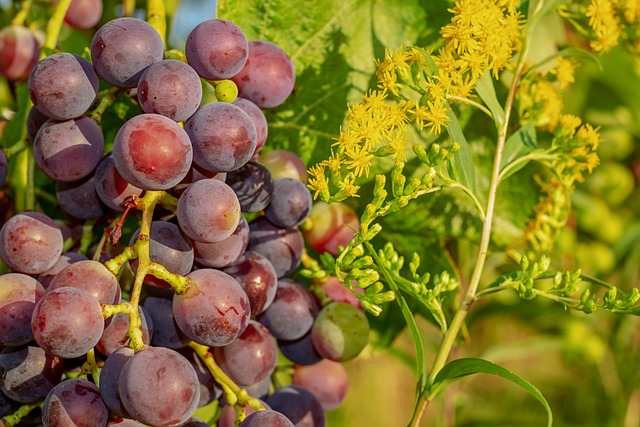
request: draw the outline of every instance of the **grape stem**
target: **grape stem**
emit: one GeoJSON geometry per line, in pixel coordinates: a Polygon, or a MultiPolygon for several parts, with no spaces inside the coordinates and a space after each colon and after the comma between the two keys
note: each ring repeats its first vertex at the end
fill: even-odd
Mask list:
{"type": "Polygon", "coordinates": [[[55,7],[52,15],[47,23],[45,40],[43,47],[48,48],[42,50],[41,59],[47,56],[47,50],[55,50],[66,13],[71,3],[71,0],[59,0],[55,7]]]}
{"type": "Polygon", "coordinates": [[[7,427],[12,427],[18,424],[21,420],[23,418],[29,414],[32,410],[37,408],[42,407],[43,402],[37,402],[33,403],[25,404],[21,406],[12,414],[1,418],[1,422],[7,427]]]}
{"type": "Polygon", "coordinates": [[[146,4],[147,12],[147,22],[155,28],[160,35],[162,39],[164,44],[166,45],[166,12],[164,0],[147,0],[146,4]]]}
{"type": "Polygon", "coordinates": [[[444,336],[430,371],[426,387],[420,394],[415,411],[409,425],[411,427],[418,427],[431,400],[435,397],[433,388],[437,375],[447,362],[465,318],[475,300],[488,251],[492,229],[492,224],[498,187],[501,179],[500,170],[509,127],[509,121],[515,100],[516,92],[524,67],[524,59],[526,55],[527,48],[526,43],[520,54],[513,81],[510,88],[505,107],[505,119],[499,131],[494,158],[493,167],[481,237],[477,257],[467,290],[444,336]]]}
{"type": "Polygon", "coordinates": [[[188,345],[201,359],[218,384],[223,388],[227,400],[227,404],[237,406],[244,407],[248,405],[256,410],[264,410],[265,408],[259,400],[249,395],[246,390],[238,386],[220,367],[216,362],[213,355],[209,350],[209,347],[192,341],[188,345]]]}
{"type": "Polygon", "coordinates": [[[11,21],[11,25],[20,26],[24,26],[27,17],[33,0],[24,0],[21,5],[20,9],[13,19],[11,21]]]}

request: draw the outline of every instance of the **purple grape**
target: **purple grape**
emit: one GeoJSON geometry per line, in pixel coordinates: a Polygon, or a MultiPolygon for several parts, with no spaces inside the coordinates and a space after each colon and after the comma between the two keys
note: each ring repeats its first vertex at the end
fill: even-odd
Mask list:
{"type": "MultiPolygon", "coordinates": [[[[129,341],[127,334],[130,324],[129,315],[124,313],[117,313],[109,318],[105,323],[104,330],[99,340],[96,344],[96,348],[107,357],[119,349],[128,345],[129,341]]],[[[138,306],[139,314],[141,317],[141,324],[142,340],[145,345],[150,344],[153,333],[153,323],[148,315],[145,311],[142,306],[138,306]]]]}
{"type": "Polygon", "coordinates": [[[0,30],[0,75],[11,81],[16,81],[23,80],[27,78],[38,61],[40,54],[39,43],[32,32],[25,27],[14,25],[10,25],[0,30]]]}
{"type": "Polygon", "coordinates": [[[238,96],[233,102],[233,104],[239,107],[248,114],[256,129],[257,136],[256,141],[256,148],[253,154],[255,156],[265,145],[268,135],[268,124],[265,116],[262,110],[256,104],[249,100],[238,96]]]}
{"type": "Polygon", "coordinates": [[[85,255],[75,252],[64,252],[60,257],[56,263],[49,269],[38,276],[37,279],[43,286],[47,290],[55,275],[63,269],[72,264],[79,261],[88,259],[85,255]]]}
{"type": "MultiPolygon", "coordinates": [[[[271,388],[271,377],[266,377],[265,379],[257,383],[246,386],[244,388],[250,396],[254,397],[258,399],[262,399],[268,395],[271,388]]],[[[268,410],[268,405],[265,404],[265,406],[268,410]]]]}
{"type": "Polygon", "coordinates": [[[292,421],[283,414],[273,410],[264,410],[255,412],[246,417],[239,426],[242,427],[295,427],[292,421]]]}
{"type": "Polygon", "coordinates": [[[242,70],[232,78],[239,90],[239,96],[248,99],[263,109],[273,108],[283,103],[292,92],[295,82],[295,73],[294,66],[290,58],[279,46],[267,41],[250,41],[249,46],[249,55],[246,63],[242,70]]]}
{"type": "Polygon", "coordinates": [[[63,244],[62,233],[55,223],[47,216],[41,213],[33,212],[25,212],[15,215],[7,220],[0,230],[0,256],[9,267],[16,272],[35,275],[40,274],[49,269],[58,261],[62,252],[63,244]]]}
{"type": "Polygon", "coordinates": [[[39,346],[47,352],[62,358],[75,358],[85,354],[98,343],[104,328],[104,321],[100,304],[92,295],[81,289],[70,287],[61,287],[47,292],[36,305],[31,321],[34,337],[39,346]]]}
{"type": "Polygon", "coordinates": [[[213,401],[222,397],[223,391],[222,389],[214,379],[211,373],[202,360],[194,350],[189,347],[185,347],[178,350],[178,352],[186,358],[195,370],[199,382],[200,396],[198,407],[205,406],[213,401]]]}
{"type": "Polygon", "coordinates": [[[213,179],[204,179],[191,184],[180,197],[176,213],[179,225],[186,235],[195,240],[212,243],[221,241],[231,236],[238,226],[241,216],[240,205],[234,192],[226,183],[213,179]]]}
{"type": "Polygon", "coordinates": [[[193,340],[204,345],[215,346],[227,345],[237,338],[247,326],[250,316],[250,307],[248,297],[236,280],[227,274],[217,270],[209,269],[194,270],[188,276],[193,282],[184,293],[175,295],[173,299],[173,311],[176,322],[182,331],[193,340]]]}
{"type": "Polygon", "coordinates": [[[126,418],[120,418],[116,419],[110,419],[108,423],[107,422],[106,427],[145,427],[145,425],[138,422],[134,420],[126,418]]]}
{"type": "Polygon", "coordinates": [[[279,278],[287,276],[294,272],[296,268],[300,265],[302,255],[304,248],[304,240],[300,231],[296,227],[286,228],[280,228],[272,224],[264,217],[258,217],[249,224],[250,229],[248,250],[254,251],[259,253],[266,257],[273,265],[279,278]]]}
{"type": "Polygon", "coordinates": [[[198,379],[194,370],[187,360],[174,350],[160,347],[150,347],[136,353],[125,365],[121,372],[119,382],[119,395],[124,406],[133,418],[143,423],[158,427],[171,426],[186,422],[195,412],[199,399],[198,379]]]}
{"type": "Polygon", "coordinates": [[[259,160],[270,172],[274,179],[284,178],[286,177],[296,179],[304,183],[307,181],[307,169],[304,163],[296,153],[286,150],[273,150],[266,153],[260,153],[259,160]]]}
{"type": "Polygon", "coordinates": [[[103,0],[72,0],[66,13],[63,21],[72,28],[82,30],[91,29],[99,23],[103,10],[103,0]]]}
{"type": "MultiPolygon", "coordinates": [[[[220,415],[217,421],[217,427],[236,427],[237,412],[235,407],[225,403],[220,412],[220,415]]],[[[256,410],[247,404],[244,409],[245,411],[245,415],[248,416],[256,412],[256,410]]],[[[266,409],[270,409],[265,402],[261,401],[261,402],[266,409]]]]}
{"type": "Polygon", "coordinates": [[[193,145],[194,155],[194,163],[204,169],[213,172],[228,172],[240,168],[250,160],[255,150],[257,137],[256,129],[249,115],[235,105],[223,102],[216,102],[203,105],[186,121],[184,129],[189,136],[193,145]]]}
{"type": "Polygon", "coordinates": [[[57,181],[69,182],[76,181],[89,175],[96,167],[102,156],[104,148],[104,139],[100,127],[91,119],[85,116],[63,121],[49,120],[41,127],[36,136],[33,147],[35,161],[43,172],[49,177],[57,181]]]}
{"type": "Polygon", "coordinates": [[[97,72],[104,80],[118,87],[132,88],[137,86],[140,76],[145,69],[153,63],[162,60],[164,53],[164,43],[157,31],[149,24],[142,19],[127,17],[111,20],[98,29],[91,43],[91,57],[97,72]]]}
{"type": "Polygon", "coordinates": [[[192,66],[199,75],[208,80],[221,80],[230,78],[239,72],[245,64],[248,56],[248,41],[242,30],[232,22],[220,19],[210,19],[199,24],[190,33],[186,42],[185,51],[188,63],[192,66]]]}
{"type": "Polygon", "coordinates": [[[294,227],[302,223],[310,213],[313,202],[310,192],[306,185],[299,181],[291,178],[281,178],[274,181],[273,191],[270,204],[265,210],[265,215],[270,222],[281,228],[294,227]]]}
{"type": "Polygon", "coordinates": [[[300,284],[291,279],[282,279],[278,281],[277,290],[274,300],[258,319],[264,325],[268,328],[272,335],[279,339],[290,340],[294,340],[303,337],[312,327],[317,310],[313,301],[307,290],[300,284]]]}
{"type": "MultiPolygon", "coordinates": [[[[192,270],[194,259],[194,251],[190,241],[181,231],[179,227],[172,223],[164,221],[153,221],[151,225],[149,238],[150,244],[149,252],[150,260],[164,266],[169,272],[181,275],[186,275],[192,270]]],[[[145,278],[145,282],[154,286],[161,287],[171,287],[168,283],[149,274],[145,278]]],[[[140,230],[138,228],[131,238],[129,244],[133,245],[138,238],[140,230]]],[[[136,273],[138,264],[137,260],[130,260],[131,266],[136,273]]]]}
{"type": "Polygon", "coordinates": [[[269,307],[275,297],[278,285],[277,275],[273,266],[267,258],[257,252],[247,251],[223,271],[235,278],[240,284],[249,297],[252,316],[256,316],[260,314],[269,307]]]}
{"type": "Polygon", "coordinates": [[[109,419],[109,412],[102,399],[98,387],[94,384],[84,379],[70,379],[60,383],[53,388],[47,396],[42,406],[42,422],[48,427],[66,427],[70,426],[85,427],[104,427],[109,419]]]}
{"type": "Polygon", "coordinates": [[[271,202],[273,190],[273,180],[269,171],[262,165],[256,162],[250,161],[238,169],[227,174],[226,183],[233,189],[237,196],[243,212],[258,212],[264,210],[271,202]]]}
{"type": "Polygon", "coordinates": [[[293,385],[278,389],[265,400],[273,410],[283,414],[297,427],[323,427],[325,424],[325,415],[319,402],[315,396],[309,391],[302,387],[293,385]]]}
{"type": "Polygon", "coordinates": [[[369,323],[365,314],[357,308],[347,303],[332,302],[323,308],[317,316],[313,325],[311,333],[311,338],[314,346],[320,355],[330,360],[343,362],[355,358],[367,344],[369,339],[369,323]]]}
{"type": "Polygon", "coordinates": [[[172,303],[171,299],[154,296],[149,296],[143,301],[142,305],[151,319],[154,326],[154,332],[151,341],[151,345],[170,348],[174,349],[178,349],[186,346],[191,340],[186,336],[182,332],[178,327],[173,316],[172,303]]]}
{"type": "Polygon", "coordinates": [[[73,287],[87,291],[90,294],[101,304],[114,304],[118,302],[120,295],[120,286],[117,279],[104,265],[99,262],[91,260],[82,260],[74,263],[61,270],[53,279],[48,287],[49,291],[62,287],[73,287]]]}
{"type": "Polygon", "coordinates": [[[56,120],[67,120],[81,116],[90,108],[96,98],[98,90],[98,78],[90,62],[79,56],[68,53],[60,53],[46,57],[37,64],[31,73],[28,84],[29,94],[34,106],[44,114],[56,120]]]}
{"type": "Polygon", "coordinates": [[[97,219],[105,214],[105,208],[98,197],[95,186],[95,178],[93,174],[80,180],[72,182],[58,182],[56,185],[56,197],[62,208],[68,215],[78,219],[97,219]]]}
{"type": "Polygon", "coordinates": [[[124,203],[127,198],[134,195],[141,196],[143,190],[129,183],[120,175],[115,167],[112,154],[110,152],[101,160],[96,169],[94,181],[96,192],[100,200],[109,208],[118,211],[124,211],[124,203]]]}
{"type": "Polygon", "coordinates": [[[323,358],[313,346],[310,332],[301,338],[294,340],[278,340],[278,345],[283,355],[292,362],[298,365],[312,365],[320,362],[323,358]]]}
{"type": "Polygon", "coordinates": [[[45,115],[36,108],[32,106],[29,111],[28,116],[27,114],[26,128],[29,141],[34,142],[37,134],[42,125],[49,120],[49,117],[45,115]]]}
{"type": "Polygon", "coordinates": [[[5,393],[0,392],[0,418],[13,412],[12,404],[11,403],[8,398],[3,394],[5,393]]]}
{"type": "Polygon", "coordinates": [[[344,366],[340,363],[325,359],[311,366],[295,366],[294,373],[292,379],[292,383],[305,388],[314,394],[322,406],[323,410],[330,411],[339,407],[345,399],[349,389],[349,378],[344,366]]]}
{"type": "Polygon", "coordinates": [[[0,347],[5,346],[19,346],[27,343],[33,339],[33,334],[31,328],[31,319],[33,311],[37,302],[41,299],[45,292],[44,287],[37,281],[33,278],[27,275],[19,273],[9,273],[0,275],[0,347]]]}
{"type": "Polygon", "coordinates": [[[190,418],[186,423],[180,425],[179,427],[209,427],[209,424],[208,424],[201,420],[195,417],[190,418]]]}
{"type": "Polygon", "coordinates": [[[193,244],[195,256],[195,260],[200,266],[215,268],[222,268],[228,266],[240,257],[246,250],[249,239],[249,225],[244,217],[240,215],[240,220],[237,227],[231,235],[225,239],[219,242],[207,243],[194,240],[193,244]]]}
{"type": "Polygon", "coordinates": [[[0,390],[9,398],[16,402],[23,403],[31,403],[43,400],[54,386],[61,381],[65,370],[63,363],[58,357],[47,353],[42,348],[34,346],[7,348],[0,356],[0,390]]]}
{"type": "Polygon", "coordinates": [[[214,348],[214,356],[218,364],[229,377],[237,384],[241,386],[248,386],[262,381],[270,377],[275,369],[277,360],[277,347],[272,336],[266,328],[256,321],[251,320],[246,328],[238,338],[226,346],[214,348]]]}
{"type": "Polygon", "coordinates": [[[130,418],[129,414],[122,404],[119,393],[119,380],[121,372],[125,365],[134,355],[134,350],[128,347],[121,347],[113,352],[107,357],[101,370],[99,379],[100,389],[103,400],[110,411],[119,417],[130,418]]]}
{"type": "Polygon", "coordinates": [[[177,122],[183,122],[193,115],[200,105],[202,98],[202,88],[199,76],[189,65],[177,60],[162,60],[151,65],[143,72],[137,86],[137,97],[144,112],[163,115],[177,122]]]}
{"type": "Polygon", "coordinates": [[[166,117],[156,114],[141,114],[127,121],[116,134],[112,153],[115,167],[124,179],[137,187],[146,190],[166,190],[179,183],[187,174],[191,165],[193,153],[191,143],[186,133],[177,123],[166,117]]]}

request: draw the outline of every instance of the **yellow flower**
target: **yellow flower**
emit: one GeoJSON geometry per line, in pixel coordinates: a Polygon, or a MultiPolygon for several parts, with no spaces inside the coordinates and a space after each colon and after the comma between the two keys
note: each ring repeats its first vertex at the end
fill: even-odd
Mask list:
{"type": "Polygon", "coordinates": [[[616,13],[614,5],[611,0],[594,0],[587,6],[586,17],[589,18],[588,24],[592,29],[596,38],[590,42],[590,46],[596,51],[605,52],[617,45],[619,37],[621,33],[620,21],[616,13]]]}
{"type": "Polygon", "coordinates": [[[555,75],[561,89],[564,89],[575,82],[575,70],[577,66],[575,62],[570,59],[562,57],[558,57],[556,60],[556,67],[548,71],[555,75]]]}
{"type": "Polygon", "coordinates": [[[371,162],[374,157],[374,155],[368,151],[363,149],[353,149],[355,150],[350,150],[345,153],[349,159],[345,161],[348,169],[352,169],[356,177],[364,176],[368,176],[371,162]]]}
{"type": "Polygon", "coordinates": [[[402,162],[406,161],[406,157],[405,153],[408,151],[407,144],[407,133],[400,131],[396,131],[392,137],[389,142],[389,145],[393,151],[393,156],[396,162],[402,162]]]}
{"type": "Polygon", "coordinates": [[[597,151],[598,148],[601,141],[600,136],[598,130],[593,128],[590,124],[586,123],[582,126],[581,126],[577,133],[577,138],[583,142],[591,147],[593,151],[597,151]]]}
{"type": "Polygon", "coordinates": [[[324,166],[320,165],[314,165],[308,170],[309,177],[307,185],[310,190],[315,191],[314,198],[317,199],[320,194],[328,196],[329,192],[329,180],[325,177],[324,170],[324,166]]]}
{"type": "Polygon", "coordinates": [[[357,192],[361,186],[354,185],[355,179],[356,178],[353,173],[348,173],[339,183],[338,181],[338,186],[340,190],[340,193],[342,193],[346,196],[351,197],[359,197],[357,192]]]}

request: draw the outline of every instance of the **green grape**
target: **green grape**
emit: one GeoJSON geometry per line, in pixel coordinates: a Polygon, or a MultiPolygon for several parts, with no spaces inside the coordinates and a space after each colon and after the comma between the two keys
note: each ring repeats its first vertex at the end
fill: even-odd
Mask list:
{"type": "Polygon", "coordinates": [[[343,362],[355,358],[367,344],[369,339],[369,323],[365,314],[357,308],[349,304],[334,302],[324,307],[317,316],[311,331],[312,342],[319,354],[330,360],[343,362]]]}
{"type": "Polygon", "coordinates": [[[238,94],[238,89],[236,85],[233,81],[229,80],[222,80],[215,83],[215,95],[218,100],[222,102],[227,102],[231,103],[237,98],[238,94]]]}

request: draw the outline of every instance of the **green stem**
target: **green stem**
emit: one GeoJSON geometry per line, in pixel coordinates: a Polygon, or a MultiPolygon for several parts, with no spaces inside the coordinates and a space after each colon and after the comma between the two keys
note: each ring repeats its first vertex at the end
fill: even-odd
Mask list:
{"type": "Polygon", "coordinates": [[[411,427],[419,426],[423,415],[432,398],[430,387],[434,384],[437,375],[447,362],[455,341],[472,304],[475,300],[488,251],[491,235],[493,218],[497,192],[500,181],[500,167],[508,132],[508,127],[518,85],[524,66],[524,60],[527,50],[525,46],[521,52],[514,78],[508,96],[505,107],[505,120],[499,131],[487,203],[485,218],[483,222],[482,233],[476,260],[467,291],[457,310],[443,339],[430,371],[426,390],[419,398],[419,405],[420,409],[414,416],[410,424],[411,427]]]}
{"type": "Polygon", "coordinates": [[[32,2],[32,0],[24,0],[21,5],[20,9],[13,19],[11,21],[11,25],[20,26],[24,26],[25,21],[28,15],[32,2]]]}
{"type": "MultiPolygon", "coordinates": [[[[43,47],[53,50],[56,48],[65,15],[72,0],[59,0],[55,7],[52,15],[47,23],[45,40],[43,47]]],[[[41,59],[47,56],[46,49],[42,50],[41,59]]]]}
{"type": "Polygon", "coordinates": [[[22,405],[12,414],[4,417],[0,419],[0,425],[4,425],[7,427],[12,427],[16,425],[26,416],[34,409],[41,407],[43,402],[36,402],[22,405]]]}
{"type": "Polygon", "coordinates": [[[115,101],[121,89],[116,87],[114,87],[100,92],[97,96],[98,101],[99,100],[98,104],[95,108],[89,115],[90,118],[94,120],[98,124],[100,124],[103,115],[107,108],[112,105],[115,101]]]}
{"type": "Polygon", "coordinates": [[[517,166],[524,163],[531,161],[550,160],[557,160],[557,156],[549,154],[546,150],[541,151],[535,151],[533,152],[518,158],[503,167],[504,168],[500,171],[499,178],[501,182],[505,177],[505,175],[517,166]]]}
{"type": "Polygon", "coordinates": [[[485,220],[486,216],[484,209],[480,202],[474,193],[467,187],[457,182],[453,182],[450,184],[448,184],[448,187],[453,188],[458,188],[468,195],[474,204],[475,207],[482,222],[485,220]]]}
{"type": "Polygon", "coordinates": [[[248,405],[257,410],[264,410],[265,408],[259,400],[250,396],[245,389],[240,388],[219,366],[214,359],[213,354],[209,351],[209,347],[192,341],[188,346],[194,351],[207,367],[210,372],[218,384],[220,384],[225,392],[227,400],[227,404],[232,405],[244,406],[248,405]]]}
{"type": "Polygon", "coordinates": [[[494,117],[490,110],[480,103],[466,98],[449,94],[445,97],[449,100],[457,101],[460,102],[473,106],[477,108],[483,112],[488,116],[493,119],[494,119],[494,117]]]}
{"type": "Polygon", "coordinates": [[[138,257],[137,249],[134,245],[129,247],[126,247],[122,253],[104,263],[105,267],[116,276],[118,275],[125,262],[131,259],[134,259],[138,257]]]}
{"type": "Polygon", "coordinates": [[[147,22],[154,27],[161,37],[164,43],[166,44],[166,12],[164,0],[147,0],[146,4],[147,8],[147,22]]]}

